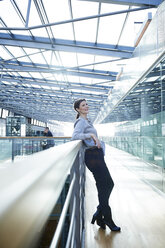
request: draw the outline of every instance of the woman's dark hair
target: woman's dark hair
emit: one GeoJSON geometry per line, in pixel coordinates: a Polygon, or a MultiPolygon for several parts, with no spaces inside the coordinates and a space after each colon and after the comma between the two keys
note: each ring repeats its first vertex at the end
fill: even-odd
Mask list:
{"type": "MultiPolygon", "coordinates": [[[[74,107],[75,111],[79,112],[78,111],[75,109],[79,108],[79,107],[81,103],[82,102],[87,100],[85,99],[79,99],[74,102],[74,107]]],[[[76,119],[78,119],[80,115],[78,114],[80,113],[78,113],[76,117],[76,119]]]]}

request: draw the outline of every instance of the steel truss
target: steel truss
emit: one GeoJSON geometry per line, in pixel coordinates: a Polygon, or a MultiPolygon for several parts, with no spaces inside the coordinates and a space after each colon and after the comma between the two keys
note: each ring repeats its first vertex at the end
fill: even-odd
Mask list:
{"type": "MultiPolygon", "coordinates": [[[[18,25],[11,27],[7,26],[9,16],[6,9],[6,18],[0,18],[0,47],[6,56],[0,53],[0,108],[5,108],[16,113],[47,122],[49,120],[70,121],[74,121],[73,102],[78,98],[85,98],[89,101],[91,120],[95,119],[103,104],[112,90],[119,71],[111,70],[111,66],[121,60],[132,58],[134,47],[118,45],[123,32],[129,13],[147,9],[155,7],[159,4],[158,0],[152,0],[148,3],[141,0],[123,2],[122,0],[118,1],[118,4],[140,5],[140,7],[126,9],[108,13],[101,13],[101,8],[102,2],[111,2],[109,1],[99,1],[98,14],[85,17],[73,18],[74,15],[71,0],[68,6],[71,19],[53,22],[49,22],[49,16],[42,0],[33,0],[34,5],[32,8],[32,0],[28,1],[26,15],[21,11],[18,0],[11,0],[8,4],[12,6],[13,14],[16,14],[19,21],[18,25]],[[100,23],[100,18],[126,14],[119,36],[117,44],[106,44],[98,42],[100,23]],[[75,23],[92,20],[97,19],[96,32],[96,38],[94,42],[77,40],[75,32],[75,23]],[[56,38],[52,27],[68,24],[72,24],[73,40],[56,38]],[[61,52],[69,54],[72,61],[72,54],[76,55],[76,66],[64,65],[61,52]],[[29,23],[32,9],[35,10],[42,25],[30,26],[29,23]],[[79,63],[79,55],[85,55],[88,62],[88,55],[93,56],[93,62],[83,64],[79,63]],[[37,36],[32,33],[39,29],[45,32],[46,36],[37,36]],[[34,61],[34,56],[39,55],[44,62],[34,61]],[[21,54],[14,53],[12,48],[20,49],[21,54]],[[100,55],[106,59],[97,59],[100,55]],[[98,69],[97,66],[102,66],[103,69],[98,69]],[[47,59],[49,52],[49,60],[47,59]]],[[[0,8],[4,4],[2,0],[0,8]]]]}

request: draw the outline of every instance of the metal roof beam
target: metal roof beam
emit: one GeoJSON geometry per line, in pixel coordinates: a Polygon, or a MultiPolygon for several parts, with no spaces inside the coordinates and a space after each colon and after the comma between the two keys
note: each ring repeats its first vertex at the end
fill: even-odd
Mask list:
{"type": "MultiPolygon", "coordinates": [[[[103,94],[104,95],[97,95],[86,93],[73,92],[61,91],[53,91],[50,96],[47,93],[46,96],[42,95],[42,98],[37,96],[35,96],[35,99],[37,99],[37,98],[41,100],[41,102],[47,97],[45,96],[50,97],[46,99],[50,101],[52,97],[56,97],[58,98],[59,96],[63,97],[67,97],[67,98],[71,96],[76,98],[77,97],[84,97],[84,95],[86,99],[96,99],[102,101],[106,99],[107,97],[107,96],[103,94]]],[[[29,99],[34,99],[34,98],[31,94],[29,97],[29,92],[33,93],[32,92],[32,89],[20,87],[18,88],[13,87],[14,91],[12,91],[12,87],[8,87],[6,86],[2,88],[6,89],[5,90],[5,92],[6,94],[8,89],[9,92],[7,93],[11,94],[18,94],[20,97],[20,93],[24,98],[26,95],[26,98],[29,99]],[[27,92],[28,92],[28,96],[27,98],[26,93],[27,92]],[[23,92],[24,89],[26,92],[23,92]]],[[[39,90],[35,89],[34,95],[41,93],[39,90]]],[[[56,100],[55,98],[54,101],[56,100]]]]}
{"type": "Polygon", "coordinates": [[[1,61],[0,65],[4,66],[5,67],[10,68],[10,65],[12,70],[12,66],[24,66],[30,68],[39,68],[51,70],[54,72],[55,69],[56,73],[60,73],[69,71],[80,72],[92,73],[101,74],[116,76],[117,76],[118,72],[111,71],[97,70],[90,69],[79,67],[70,67],[54,66],[45,64],[37,63],[33,63],[21,61],[22,62],[14,61],[6,61],[4,62],[1,58],[0,63],[1,61]]]}
{"type": "Polygon", "coordinates": [[[94,19],[96,18],[109,16],[118,15],[130,12],[134,12],[143,10],[155,7],[157,6],[147,5],[149,6],[143,6],[138,8],[130,9],[123,10],[117,11],[106,13],[90,16],[83,17],[71,19],[57,22],[44,24],[35,26],[27,27],[0,27],[0,30],[11,31],[15,30],[16,31],[26,31],[30,30],[44,28],[59,25],[70,23],[82,21],[87,20],[94,19]]]}
{"type": "MultiPolygon", "coordinates": [[[[71,107],[71,111],[67,110],[69,109],[63,109],[61,112],[61,109],[53,109],[53,111],[49,111],[49,108],[53,106],[46,107],[46,106],[41,108],[40,106],[36,106],[29,103],[29,108],[25,109],[26,105],[26,102],[22,103],[21,102],[22,108],[20,108],[19,103],[15,102],[11,103],[13,104],[11,106],[10,103],[7,102],[3,104],[3,108],[6,108],[11,111],[11,109],[16,113],[21,110],[23,111],[23,115],[25,116],[30,112],[34,115],[46,117],[44,116],[47,115],[51,118],[53,119],[59,114],[64,115],[62,116],[67,116],[67,117],[71,116],[72,120],[75,115],[71,107]]],[[[94,115],[95,115],[96,111],[99,111],[96,109],[89,114],[94,115]]],[[[33,118],[35,117],[30,116],[33,118]]],[[[0,103],[1,105],[1,101],[0,103]]]]}
{"type": "MultiPolygon", "coordinates": [[[[67,71],[63,74],[69,75],[82,77],[95,78],[103,80],[110,80],[114,81],[116,80],[116,76],[113,76],[109,74],[109,73],[105,71],[105,74],[101,74],[98,72],[94,70],[91,70],[85,69],[82,71],[67,71]]],[[[12,65],[4,64],[3,66],[8,70],[6,71],[2,70],[5,72],[33,72],[46,73],[59,74],[58,69],[57,71],[52,69],[45,68],[39,67],[30,66],[12,65]]]]}
{"type": "Polygon", "coordinates": [[[120,46],[106,44],[98,43],[97,44],[89,42],[67,40],[57,39],[51,39],[51,43],[49,38],[39,37],[35,37],[35,39],[34,40],[31,36],[21,35],[14,35],[13,39],[9,34],[4,33],[0,33],[0,44],[2,45],[9,46],[24,47],[38,49],[42,49],[56,51],[63,51],[68,52],[89,54],[105,56],[118,57],[127,58],[131,58],[132,56],[132,52],[134,51],[134,47],[120,46]]]}
{"type": "MultiPolygon", "coordinates": [[[[5,89],[12,90],[16,91],[21,88],[22,90],[26,92],[26,91],[30,91],[32,92],[33,90],[33,94],[34,94],[40,91],[40,92],[45,93],[52,95],[54,95],[54,93],[56,93],[60,95],[61,94],[63,95],[64,93],[68,94],[69,97],[69,93],[70,94],[75,92],[72,90],[68,90],[68,88],[62,89],[51,89],[47,88],[49,89],[42,87],[34,87],[32,84],[31,87],[21,84],[19,85],[12,84],[8,85],[10,84],[1,83],[0,86],[1,90],[5,89]]],[[[98,91],[95,93],[84,93],[84,94],[96,96],[102,95],[106,95],[109,93],[107,92],[102,91],[98,91]]],[[[81,90],[84,90],[80,88],[79,89],[78,93],[80,93],[81,90]]],[[[87,90],[90,91],[90,89],[87,90]]],[[[82,92],[81,94],[83,94],[82,92]]]]}
{"type": "MultiPolygon", "coordinates": [[[[66,111],[70,111],[73,112],[72,108],[72,104],[71,104],[66,101],[65,100],[61,101],[56,100],[56,104],[51,104],[51,102],[47,103],[40,104],[33,101],[27,103],[27,100],[24,98],[19,99],[21,98],[16,99],[14,96],[9,100],[7,95],[6,97],[5,95],[4,99],[1,99],[1,104],[6,104],[13,105],[15,102],[19,107],[20,108],[24,108],[22,109],[27,110],[30,106],[34,106],[34,107],[42,109],[52,107],[47,111],[52,113],[57,110],[61,111],[62,109],[62,112],[66,110],[66,111]]],[[[91,111],[95,111],[99,109],[100,107],[100,105],[97,106],[96,104],[92,105],[92,101],[89,100],[88,102],[90,103],[90,109],[91,111]]]]}
{"type": "MultiPolygon", "coordinates": [[[[8,103],[3,104],[3,108],[5,108],[16,113],[21,114],[24,116],[30,117],[31,118],[35,118],[43,121],[47,119],[57,119],[59,116],[64,118],[60,118],[60,120],[64,120],[65,117],[66,121],[70,115],[73,120],[73,110],[72,112],[72,116],[70,112],[68,117],[62,114],[60,110],[55,112],[49,112],[47,107],[43,108],[43,113],[41,113],[40,108],[33,108],[35,107],[29,104],[29,108],[27,109],[23,108],[28,104],[25,103],[21,105],[23,106],[22,110],[17,102],[15,102],[11,107],[10,103],[6,102],[8,103]]],[[[1,101],[0,103],[1,105],[1,101]]]]}
{"type": "MultiPolygon", "coordinates": [[[[53,113],[57,114],[57,112],[61,112],[61,113],[66,112],[74,113],[73,112],[73,111],[70,105],[69,108],[66,108],[66,105],[62,110],[62,112],[61,109],[61,107],[56,108],[51,105],[37,105],[37,104],[33,102],[29,102],[28,104],[28,109],[27,106],[27,102],[25,101],[19,102],[13,99],[12,102],[4,101],[0,103],[4,104],[8,104],[9,107],[11,104],[11,107],[17,106],[19,110],[20,109],[24,109],[22,110],[26,111],[30,108],[29,107],[33,107],[33,109],[38,109],[36,110],[40,109],[41,111],[45,109],[47,110],[47,114],[49,113],[53,114],[53,113]],[[52,107],[51,108],[51,109],[48,108],[52,107]]],[[[91,109],[92,112],[94,112],[98,110],[98,108],[95,108],[91,109]]],[[[42,112],[41,115],[43,115],[42,112]]]]}
{"type": "Polygon", "coordinates": [[[81,0],[79,1],[84,1],[99,2],[103,3],[116,4],[126,5],[133,6],[151,6],[156,7],[163,1],[161,0],[125,0],[127,1],[123,0],[81,0]]]}
{"type": "MultiPolygon", "coordinates": [[[[63,104],[64,103],[66,102],[68,104],[72,103],[75,100],[72,100],[77,98],[71,95],[68,97],[67,97],[63,94],[61,94],[61,97],[59,94],[57,95],[51,95],[51,96],[45,93],[42,93],[40,96],[38,92],[36,92],[34,93],[33,89],[27,90],[26,89],[26,93],[25,91],[24,93],[22,88],[18,90],[19,89],[14,89],[10,88],[8,89],[5,87],[4,86],[1,90],[1,93],[0,93],[2,97],[8,97],[8,99],[11,99],[17,96],[20,98],[27,97],[30,99],[29,91],[30,92],[32,93],[31,100],[37,100],[35,99],[42,100],[42,102],[47,101],[53,101],[53,102],[58,104],[59,102],[63,104]],[[45,99],[44,97],[50,97],[45,99]]],[[[102,102],[103,99],[94,98],[92,94],[88,94],[90,95],[85,98],[89,101],[89,104],[97,105],[101,106],[102,102]]]]}
{"type": "MultiPolygon", "coordinates": [[[[43,111],[46,110],[46,114],[56,115],[59,113],[64,113],[66,112],[70,114],[74,115],[72,108],[72,104],[63,103],[59,105],[53,105],[49,104],[41,105],[38,104],[33,101],[29,102],[28,103],[26,99],[20,99],[23,101],[18,101],[20,100],[13,97],[12,99],[8,100],[7,96],[6,99],[0,101],[0,106],[2,107],[7,106],[11,108],[16,112],[19,110],[23,110],[24,116],[25,114],[25,113],[29,112],[29,109],[33,111],[34,114],[36,110],[37,112],[37,114],[44,115],[45,115],[45,112],[41,112],[43,111]],[[40,112],[38,112],[39,110],[40,112]]],[[[99,106],[98,107],[95,105],[94,105],[90,107],[90,112],[92,115],[97,113],[96,112],[99,110],[99,106]]]]}
{"type": "MultiPolygon", "coordinates": [[[[31,85],[31,88],[34,89],[33,85],[34,86],[40,86],[41,90],[49,91],[49,89],[43,88],[41,88],[45,86],[48,87],[58,87],[60,92],[62,90],[60,89],[75,90],[73,89],[80,91],[80,90],[94,92],[98,92],[106,94],[108,94],[109,90],[109,87],[108,89],[104,88],[98,88],[92,87],[89,85],[80,86],[82,85],[80,83],[79,86],[73,85],[66,85],[68,84],[63,85],[55,84],[44,82],[33,82],[26,80],[22,79],[22,81],[18,80],[19,79],[8,78],[4,78],[0,80],[2,81],[1,82],[16,82],[20,84],[16,85],[15,86],[15,87],[20,86],[27,87],[24,85],[31,85]]],[[[2,85],[6,85],[7,84],[3,83],[2,85]]],[[[110,87],[111,89],[114,87],[110,87]]],[[[29,86],[28,88],[30,88],[29,86]]]]}
{"type": "MultiPolygon", "coordinates": [[[[21,100],[25,99],[29,101],[34,101],[39,104],[50,104],[50,103],[54,105],[58,103],[59,99],[61,101],[65,98],[66,98],[68,94],[63,94],[63,96],[57,96],[56,94],[53,96],[51,96],[38,92],[35,94],[31,95],[29,94],[33,92],[30,92],[22,93],[22,89],[20,89],[16,92],[12,91],[7,91],[7,88],[5,94],[2,92],[0,95],[2,98],[2,99],[6,97],[9,99],[12,99],[12,95],[13,96],[17,98],[17,101],[23,99],[21,100]]],[[[102,99],[99,95],[98,97],[92,95],[92,96],[89,95],[85,98],[88,100],[94,99],[98,101],[98,102],[94,104],[100,106],[100,104],[105,98],[102,99]]],[[[79,97],[84,98],[84,95],[78,94],[76,92],[76,96],[79,97]]]]}
{"type": "MultiPolygon", "coordinates": [[[[61,107],[62,105],[56,108],[57,107],[50,105],[52,104],[46,105],[39,105],[33,102],[29,102],[27,108],[27,102],[25,100],[21,102],[19,102],[16,100],[14,98],[12,103],[7,100],[5,100],[2,102],[0,103],[5,104],[7,104],[12,106],[17,105],[21,110],[21,108],[25,110],[26,110],[30,107],[34,107],[34,108],[38,109],[38,108],[42,110],[43,109],[48,109],[49,114],[50,113],[53,113],[55,111],[59,112],[57,111],[63,112],[67,111],[68,113],[68,111],[73,112],[72,108],[70,107],[72,106],[68,106],[68,109],[66,104],[62,109],[62,111],[61,111],[61,107]],[[51,109],[48,108],[52,107],[51,108],[51,109]]],[[[91,108],[91,111],[95,111],[99,109],[97,108],[91,108]]]]}
{"type": "MultiPolygon", "coordinates": [[[[13,82],[17,82],[25,84],[31,84],[38,85],[42,87],[43,86],[57,87],[66,88],[72,88],[76,87],[80,89],[88,88],[93,89],[98,89],[98,91],[105,90],[109,90],[113,88],[113,86],[106,86],[95,84],[91,84],[79,83],[67,81],[59,81],[51,80],[46,78],[44,79],[27,77],[15,76],[10,76],[6,74],[0,74],[0,81],[13,82]]],[[[107,81],[103,82],[106,83],[107,81]]],[[[101,83],[103,83],[102,81],[101,83]]],[[[109,81],[108,82],[109,84],[109,81]]]]}

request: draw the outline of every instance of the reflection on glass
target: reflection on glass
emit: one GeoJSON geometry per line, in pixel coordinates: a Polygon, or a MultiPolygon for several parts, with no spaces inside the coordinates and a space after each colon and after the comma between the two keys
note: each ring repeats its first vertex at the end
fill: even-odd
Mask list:
{"type": "Polygon", "coordinates": [[[112,111],[111,121],[120,120],[121,122],[116,125],[114,137],[104,138],[110,145],[125,151],[133,155],[142,159],[139,166],[132,164],[127,166],[131,169],[135,171],[144,179],[157,188],[165,192],[164,169],[165,171],[165,100],[165,81],[163,77],[165,73],[165,60],[160,62],[159,66],[156,66],[146,77],[143,82],[139,83],[130,93],[119,105],[115,110],[115,115],[112,111]],[[157,75],[155,81],[153,81],[153,75],[157,75]],[[120,111],[122,108],[124,111],[120,111]]]}

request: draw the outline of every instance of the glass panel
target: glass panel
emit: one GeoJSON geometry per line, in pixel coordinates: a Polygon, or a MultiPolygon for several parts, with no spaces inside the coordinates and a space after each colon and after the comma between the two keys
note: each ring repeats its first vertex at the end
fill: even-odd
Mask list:
{"type": "Polygon", "coordinates": [[[23,0],[25,1],[20,0],[16,0],[17,5],[21,12],[25,20],[26,20],[27,10],[29,0],[23,0]]]}
{"type": "MultiPolygon", "coordinates": [[[[121,37],[121,41],[120,39],[119,45],[134,46],[134,42],[136,38],[137,34],[141,27],[142,23],[146,20],[148,13],[149,12],[153,13],[153,17],[157,9],[151,9],[149,10],[144,10],[130,13],[124,29],[123,31],[123,35],[121,37]],[[137,24],[137,23],[141,22],[141,24],[137,24]]],[[[135,8],[134,6],[133,8],[135,8]]]]}
{"type": "Polygon", "coordinates": [[[32,61],[32,62],[42,64],[46,64],[46,63],[41,53],[39,53],[37,54],[31,55],[30,57],[32,61]]]}
{"type": "Polygon", "coordinates": [[[97,22],[97,19],[92,19],[94,20],[89,20],[85,21],[77,22],[74,24],[75,28],[75,32],[76,38],[79,42],[80,41],[93,42],[94,43],[96,39],[97,22]]]}
{"type": "Polygon", "coordinates": [[[0,46],[0,54],[1,58],[4,58],[2,59],[7,60],[13,58],[5,49],[4,47],[0,46]]]}
{"type": "MultiPolygon", "coordinates": [[[[74,23],[76,39],[82,41],[84,41],[95,42],[96,38],[97,19],[96,17],[96,19],[84,21],[76,22],[74,23]]],[[[78,1],[74,0],[73,2],[72,0],[73,18],[86,17],[99,14],[98,13],[98,8],[99,4],[98,3],[88,2],[78,1]]]]}
{"type": "Polygon", "coordinates": [[[43,0],[43,3],[46,11],[49,18],[49,22],[52,23],[52,22],[56,22],[64,20],[66,20],[70,19],[70,13],[69,8],[68,1],[64,0],[59,0],[61,1],[55,0],[43,0]]]}
{"type": "Polygon", "coordinates": [[[90,64],[94,62],[94,56],[93,55],[89,55],[88,53],[88,57],[86,54],[78,54],[78,64],[81,65],[86,65],[90,64]]]}
{"type": "Polygon", "coordinates": [[[7,49],[11,52],[14,57],[22,56],[26,55],[25,54],[21,48],[13,46],[6,46],[7,49]]]}
{"type": "MultiPolygon", "coordinates": [[[[7,167],[7,163],[4,164],[3,162],[11,162],[12,158],[16,161],[21,159],[21,160],[28,155],[30,155],[36,152],[44,150],[43,148],[45,144],[52,144],[56,146],[67,142],[70,141],[70,138],[62,138],[64,137],[58,138],[47,138],[47,137],[43,139],[44,138],[25,138],[27,139],[21,138],[17,138],[13,137],[15,138],[0,138],[0,151],[1,149],[0,158],[0,169],[5,167],[5,164],[7,167]]],[[[44,136],[38,132],[36,132],[36,136],[44,136]]],[[[35,121],[36,125],[40,123],[37,120],[36,119],[35,121]]],[[[49,146],[49,148],[51,147],[53,146],[49,146]]]]}
{"type": "MultiPolygon", "coordinates": [[[[99,27],[98,40],[99,43],[114,44],[115,44],[119,41],[118,40],[121,30],[123,21],[124,21],[126,14],[121,14],[119,15],[115,15],[107,17],[104,17],[100,18],[100,23],[99,27]]],[[[102,4],[101,10],[101,14],[105,13],[109,13],[119,11],[124,9],[125,10],[129,8],[126,6],[117,5],[109,4],[102,4]]]]}
{"type": "MultiPolygon", "coordinates": [[[[12,147],[12,141],[8,139],[6,140],[0,139],[0,152],[1,150],[0,157],[0,170],[2,167],[1,163],[9,159],[9,161],[11,161],[12,147]]],[[[3,165],[4,167],[4,164],[3,165]]]]}
{"type": "MultiPolygon", "coordinates": [[[[126,165],[130,169],[134,171],[139,174],[141,178],[146,180],[152,185],[165,192],[165,183],[164,179],[165,173],[164,174],[165,164],[165,102],[165,83],[164,76],[165,60],[163,59],[158,66],[155,67],[146,77],[143,82],[139,83],[129,94],[116,109],[116,112],[112,118],[113,122],[116,117],[120,119],[124,118],[126,122],[121,122],[116,125],[115,130],[115,137],[107,138],[109,144],[141,158],[140,163],[134,163],[126,165]],[[140,95],[137,95],[139,89],[141,89],[140,95]],[[153,73],[157,75],[157,77],[153,77],[153,73]],[[120,109],[122,112],[121,114],[120,109]]],[[[113,115],[113,112],[110,114],[113,115]]]]}
{"type": "Polygon", "coordinates": [[[59,52],[59,54],[63,62],[63,66],[66,67],[77,67],[77,65],[76,54],[74,53],[63,52],[59,52]]]}
{"type": "Polygon", "coordinates": [[[0,15],[3,20],[4,20],[5,24],[9,27],[23,27],[23,22],[22,24],[21,20],[17,14],[17,11],[16,13],[15,9],[10,1],[1,1],[0,6],[0,15]]]}

